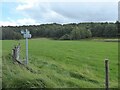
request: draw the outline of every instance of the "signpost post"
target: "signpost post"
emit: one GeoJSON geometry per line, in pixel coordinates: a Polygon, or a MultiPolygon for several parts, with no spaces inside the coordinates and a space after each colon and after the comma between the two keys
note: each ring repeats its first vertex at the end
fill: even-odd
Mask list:
{"type": "Polygon", "coordinates": [[[31,36],[30,32],[26,29],[26,31],[21,31],[21,35],[22,33],[25,39],[26,37],[26,59],[25,63],[27,66],[28,62],[28,38],[31,38],[31,36]]]}

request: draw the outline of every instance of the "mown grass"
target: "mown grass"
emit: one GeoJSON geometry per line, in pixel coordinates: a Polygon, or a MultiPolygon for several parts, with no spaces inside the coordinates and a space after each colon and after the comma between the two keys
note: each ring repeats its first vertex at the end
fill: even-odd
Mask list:
{"type": "Polygon", "coordinates": [[[114,88],[119,86],[118,85],[118,43],[116,42],[101,42],[89,40],[85,41],[86,40],[78,41],[61,41],[57,40],[41,39],[33,39],[29,40],[29,67],[32,68],[32,72],[21,65],[17,64],[18,63],[13,63],[10,53],[11,53],[11,50],[14,45],[20,42],[21,44],[21,59],[24,60],[25,52],[25,41],[23,40],[18,41],[8,40],[3,41],[3,65],[3,87],[6,88],[14,87],[19,88],[25,88],[23,87],[32,88],[41,87],[52,88],[50,87],[59,88],[73,87],[84,88],[104,88],[105,80],[104,81],[105,76],[104,65],[104,59],[107,58],[109,59],[109,64],[110,68],[109,72],[110,76],[110,87],[114,88]]]}

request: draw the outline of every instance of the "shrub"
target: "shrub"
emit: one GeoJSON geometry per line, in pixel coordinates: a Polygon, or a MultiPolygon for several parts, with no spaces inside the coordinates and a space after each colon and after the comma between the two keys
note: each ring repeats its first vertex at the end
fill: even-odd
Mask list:
{"type": "Polygon", "coordinates": [[[63,35],[61,38],[60,36],[60,40],[70,40],[70,35],[68,34],[63,35]]]}

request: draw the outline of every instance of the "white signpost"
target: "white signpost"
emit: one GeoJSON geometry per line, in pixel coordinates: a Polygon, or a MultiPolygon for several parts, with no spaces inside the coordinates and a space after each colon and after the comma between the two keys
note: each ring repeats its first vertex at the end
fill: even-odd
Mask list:
{"type": "Polygon", "coordinates": [[[24,38],[26,38],[26,59],[25,63],[27,66],[28,62],[28,38],[31,38],[31,36],[30,32],[26,29],[26,31],[23,31],[22,29],[21,34],[23,34],[24,38]]]}

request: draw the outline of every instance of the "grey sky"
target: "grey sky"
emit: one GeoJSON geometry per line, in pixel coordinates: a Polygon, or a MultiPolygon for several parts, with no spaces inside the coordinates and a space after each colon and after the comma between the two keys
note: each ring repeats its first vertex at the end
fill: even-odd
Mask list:
{"type": "Polygon", "coordinates": [[[93,0],[95,2],[88,2],[88,0],[84,0],[87,2],[73,2],[74,0],[71,2],[62,2],[58,0],[60,2],[54,2],[56,1],[51,2],[45,1],[46,2],[42,2],[39,0],[18,0],[16,3],[15,0],[12,4],[14,3],[14,7],[8,3],[12,3],[10,2],[6,2],[9,4],[4,4],[4,8],[1,10],[7,9],[9,9],[5,11],[9,11],[13,13],[12,15],[7,12],[4,12],[5,17],[4,15],[3,21],[0,21],[0,24],[5,25],[25,25],[34,24],[51,23],[71,23],[88,22],[107,22],[105,21],[112,22],[116,22],[114,21],[118,20],[118,4],[117,0],[113,1],[114,0],[101,0],[101,3],[100,0],[93,0]],[[113,2],[108,2],[111,1],[113,2]],[[100,2],[97,2],[98,1],[100,2]]]}

